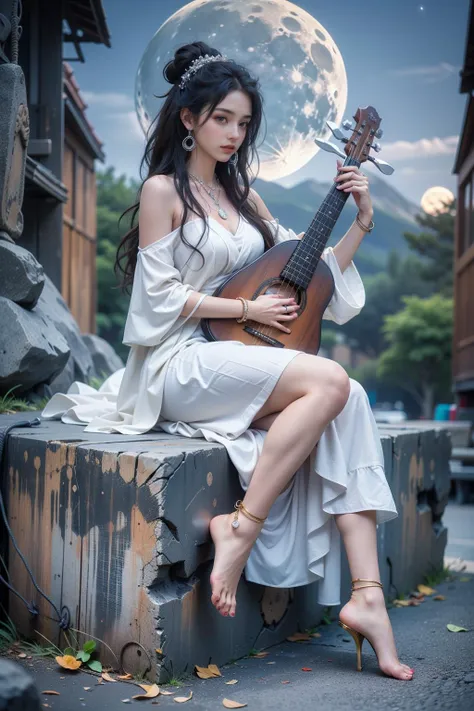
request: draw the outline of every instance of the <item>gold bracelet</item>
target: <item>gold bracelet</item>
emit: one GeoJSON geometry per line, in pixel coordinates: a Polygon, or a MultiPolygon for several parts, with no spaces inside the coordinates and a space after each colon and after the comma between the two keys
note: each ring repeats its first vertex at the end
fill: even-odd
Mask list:
{"type": "Polygon", "coordinates": [[[243,307],[242,317],[240,319],[236,319],[237,323],[243,323],[247,320],[248,314],[248,301],[242,297],[238,296],[240,297],[236,297],[237,300],[241,300],[243,307]]]}
{"type": "Polygon", "coordinates": [[[364,231],[368,233],[370,233],[373,229],[375,225],[375,223],[371,219],[369,226],[364,225],[360,219],[359,217],[359,213],[357,213],[356,217],[356,221],[359,227],[364,231]]]}

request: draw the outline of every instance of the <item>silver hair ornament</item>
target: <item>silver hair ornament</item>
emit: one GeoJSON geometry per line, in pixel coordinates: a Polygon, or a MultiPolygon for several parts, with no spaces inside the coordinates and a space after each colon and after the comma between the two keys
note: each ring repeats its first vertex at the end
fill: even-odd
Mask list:
{"type": "Polygon", "coordinates": [[[179,86],[181,90],[184,89],[185,85],[194,74],[202,67],[212,62],[219,61],[226,61],[229,59],[224,55],[217,55],[215,56],[206,54],[194,60],[186,71],[182,76],[179,86]]]}

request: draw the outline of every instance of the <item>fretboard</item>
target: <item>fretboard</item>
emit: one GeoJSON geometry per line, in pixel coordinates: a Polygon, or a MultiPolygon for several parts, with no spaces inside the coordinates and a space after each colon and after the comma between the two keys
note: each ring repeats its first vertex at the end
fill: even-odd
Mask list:
{"type": "MultiPolygon", "coordinates": [[[[282,279],[300,287],[306,289],[310,283],[334,226],[350,194],[337,189],[335,182],[320,206],[304,236],[296,248],[280,275],[282,279]]],[[[359,167],[360,163],[348,157],[344,164],[359,167]]]]}

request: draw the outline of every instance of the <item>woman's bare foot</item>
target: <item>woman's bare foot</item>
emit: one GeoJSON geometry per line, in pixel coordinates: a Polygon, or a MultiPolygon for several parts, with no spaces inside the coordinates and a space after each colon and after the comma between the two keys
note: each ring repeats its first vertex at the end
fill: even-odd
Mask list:
{"type": "Polygon", "coordinates": [[[243,514],[239,513],[239,527],[234,529],[231,524],[234,518],[234,514],[226,514],[217,516],[212,519],[210,525],[210,533],[215,546],[215,557],[210,579],[212,590],[211,601],[219,612],[224,616],[235,616],[236,604],[236,591],[243,570],[250,553],[251,549],[259,534],[262,526],[246,518],[243,514]]]}
{"type": "Polygon", "coordinates": [[[340,612],[339,617],[343,623],[365,636],[372,645],[376,653],[380,669],[387,675],[402,680],[412,680],[414,670],[399,661],[392,629],[386,608],[382,589],[371,587],[354,591],[351,598],[340,612]]]}

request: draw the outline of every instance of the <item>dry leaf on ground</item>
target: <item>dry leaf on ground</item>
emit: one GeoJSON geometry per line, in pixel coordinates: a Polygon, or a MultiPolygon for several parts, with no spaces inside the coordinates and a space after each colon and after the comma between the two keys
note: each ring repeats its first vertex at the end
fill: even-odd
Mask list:
{"type": "Polygon", "coordinates": [[[224,698],[222,703],[225,708],[234,709],[246,707],[247,705],[246,703],[242,703],[225,698],[224,698]]]}
{"type": "Polygon", "coordinates": [[[221,672],[215,664],[212,664],[207,667],[200,667],[195,664],[195,670],[198,677],[202,679],[208,679],[217,677],[221,676],[221,672]]]}
{"type": "Polygon", "coordinates": [[[453,624],[447,624],[447,629],[452,632],[468,632],[469,630],[463,627],[458,626],[453,624]]]}
{"type": "Polygon", "coordinates": [[[164,696],[173,695],[174,695],[175,692],[164,690],[160,689],[160,694],[164,696]]]}
{"type": "Polygon", "coordinates": [[[81,666],[82,662],[71,655],[67,655],[63,656],[56,656],[55,659],[60,666],[66,669],[71,670],[77,670],[81,666]]]}
{"type": "Polygon", "coordinates": [[[140,694],[132,696],[133,699],[140,699],[155,698],[160,694],[160,690],[157,684],[148,685],[140,684],[139,686],[145,690],[146,694],[140,694]]]}
{"type": "Polygon", "coordinates": [[[83,687],[84,690],[88,691],[93,687],[84,686],[86,687],[83,687]]]}
{"type": "Polygon", "coordinates": [[[133,678],[133,676],[129,673],[127,673],[123,675],[119,675],[117,678],[121,680],[129,680],[133,678]]]}
{"type": "Polygon", "coordinates": [[[302,633],[297,632],[292,635],[286,638],[286,641],[292,642],[296,642],[309,641],[310,637],[309,633],[306,632],[302,633]]]}
{"type": "Polygon", "coordinates": [[[18,654],[18,658],[23,659],[27,657],[26,653],[23,652],[18,654]]]}
{"type": "Polygon", "coordinates": [[[269,652],[262,651],[251,655],[251,658],[265,658],[267,655],[268,657],[269,652]]]}
{"type": "Polygon", "coordinates": [[[288,684],[291,682],[288,680],[283,680],[285,681],[281,681],[281,684],[288,684]]]}
{"type": "Polygon", "coordinates": [[[54,690],[45,690],[41,692],[42,694],[51,695],[60,695],[60,692],[58,692],[54,690]]]}
{"type": "Polygon", "coordinates": [[[436,593],[436,590],[428,586],[421,584],[417,585],[417,590],[424,595],[428,596],[432,595],[436,593]]]}
{"type": "Polygon", "coordinates": [[[417,606],[423,601],[415,598],[411,598],[407,600],[394,600],[393,604],[397,607],[417,606]]]}
{"type": "Polygon", "coordinates": [[[102,679],[109,682],[117,682],[117,679],[112,678],[107,672],[103,672],[101,675],[102,679]]]}
{"type": "Polygon", "coordinates": [[[442,601],[446,600],[446,597],[443,595],[437,595],[433,597],[433,600],[438,601],[442,601]]]}
{"type": "Polygon", "coordinates": [[[193,694],[193,693],[191,690],[188,697],[175,697],[173,700],[178,703],[184,703],[188,701],[192,698],[193,694]]]}
{"type": "Polygon", "coordinates": [[[233,685],[237,683],[238,683],[238,681],[237,679],[233,679],[233,680],[226,681],[225,684],[228,685],[233,685]]]}
{"type": "Polygon", "coordinates": [[[311,672],[312,670],[312,668],[305,667],[304,666],[301,670],[305,672],[311,672]]]}

